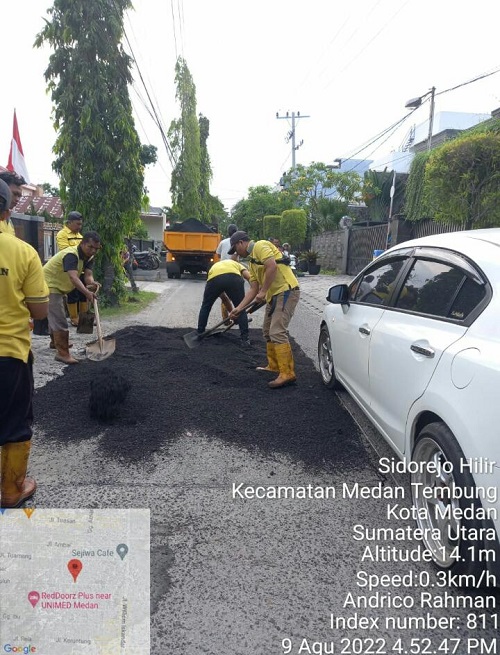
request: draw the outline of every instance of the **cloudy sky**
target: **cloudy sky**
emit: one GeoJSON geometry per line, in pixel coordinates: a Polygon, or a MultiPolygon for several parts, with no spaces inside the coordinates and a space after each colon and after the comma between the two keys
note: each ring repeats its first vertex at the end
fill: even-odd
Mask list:
{"type": "MultiPolygon", "coordinates": [[[[127,14],[125,28],[137,64],[131,94],[140,141],[158,146],[159,162],[147,171],[146,182],[153,205],[168,205],[171,166],[158,128],[149,115],[148,92],[165,129],[180,112],[175,100],[174,69],[177,56],[184,56],[196,84],[198,108],[210,121],[209,151],[213,169],[212,193],[220,198],[228,210],[247,194],[249,187],[264,184],[273,187],[292,162],[291,142],[286,142],[292,121],[275,117],[301,113],[296,125],[297,163],[326,162],[351,156],[373,159],[400,147],[412,123],[426,121],[430,104],[424,104],[398,129],[368,146],[380,134],[408,114],[404,103],[436,86],[436,112],[449,111],[487,114],[500,106],[500,72],[462,87],[465,82],[500,69],[498,46],[498,3],[494,0],[479,0],[469,5],[445,0],[360,0],[351,3],[332,0],[134,0],[135,9],[127,14]],[[139,70],[147,88],[140,82],[139,70]]],[[[4,81],[0,106],[0,164],[7,165],[11,137],[13,112],[15,107],[30,181],[58,183],[51,166],[55,135],[51,121],[51,102],[46,93],[43,75],[50,53],[48,49],[35,50],[31,47],[51,1],[43,0],[20,0],[2,3],[4,81]]]]}

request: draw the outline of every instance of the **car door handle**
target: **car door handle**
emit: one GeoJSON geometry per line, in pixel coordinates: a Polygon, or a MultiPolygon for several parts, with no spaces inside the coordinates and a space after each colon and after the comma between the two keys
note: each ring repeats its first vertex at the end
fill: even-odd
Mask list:
{"type": "Polygon", "coordinates": [[[370,329],[368,327],[362,326],[360,328],[359,326],[359,331],[361,334],[369,336],[371,333],[370,329]]]}
{"type": "Polygon", "coordinates": [[[430,348],[426,348],[413,344],[410,347],[411,350],[416,353],[426,357],[433,358],[435,354],[434,350],[430,348]]]}

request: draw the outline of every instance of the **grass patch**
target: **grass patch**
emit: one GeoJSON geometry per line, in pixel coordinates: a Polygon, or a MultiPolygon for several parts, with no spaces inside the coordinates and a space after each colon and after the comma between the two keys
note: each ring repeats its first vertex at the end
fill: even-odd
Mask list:
{"type": "Polygon", "coordinates": [[[158,293],[150,291],[142,291],[142,290],[135,294],[128,292],[125,298],[119,306],[99,308],[100,315],[104,318],[109,318],[118,317],[130,314],[134,314],[138,313],[144,309],[153,301],[158,297],[158,293]]]}

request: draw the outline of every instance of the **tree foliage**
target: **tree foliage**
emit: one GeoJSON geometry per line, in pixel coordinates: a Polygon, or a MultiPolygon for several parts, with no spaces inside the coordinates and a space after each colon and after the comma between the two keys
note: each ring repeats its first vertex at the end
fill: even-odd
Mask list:
{"type": "MultiPolygon", "coordinates": [[[[200,193],[202,178],[202,153],[200,135],[200,125],[197,116],[196,88],[185,59],[178,57],[175,68],[176,98],[180,105],[181,117],[172,121],[168,132],[168,136],[176,163],[172,172],[171,180],[172,212],[181,221],[193,217],[205,221],[204,206],[200,193]]],[[[208,124],[202,123],[203,127],[208,129],[208,124]]],[[[210,168],[204,175],[211,174],[210,168]]],[[[205,160],[204,164],[209,166],[209,161],[205,160]]]]}
{"type": "Polygon", "coordinates": [[[208,118],[200,114],[198,119],[200,138],[200,183],[199,190],[202,209],[201,215],[205,217],[209,215],[211,202],[210,189],[210,182],[212,178],[212,169],[207,144],[210,124],[208,118]]]}
{"type": "Polygon", "coordinates": [[[283,243],[289,243],[294,251],[303,244],[306,238],[307,224],[307,217],[306,212],[302,209],[291,209],[283,211],[281,222],[281,238],[283,243]]]}
{"type": "Polygon", "coordinates": [[[272,190],[269,186],[262,185],[249,188],[248,198],[240,200],[233,208],[231,214],[231,222],[235,223],[240,229],[245,231],[254,238],[264,238],[271,235],[264,234],[263,223],[263,217],[266,215],[281,215],[282,211],[293,207],[293,200],[281,192],[272,190]]]}
{"type": "Polygon", "coordinates": [[[49,183],[45,182],[41,186],[43,190],[43,195],[49,197],[59,197],[59,188],[54,186],[49,183]]]}
{"type": "Polygon", "coordinates": [[[425,171],[428,160],[431,153],[427,151],[416,154],[411,164],[408,178],[405,190],[404,205],[405,218],[411,221],[415,221],[431,217],[431,211],[425,189],[425,171]]]}
{"type": "Polygon", "coordinates": [[[394,171],[375,171],[369,170],[364,173],[363,199],[369,210],[370,220],[382,222],[387,221],[391,212],[391,190],[394,182],[395,191],[392,200],[392,216],[399,213],[402,209],[407,178],[407,174],[396,174],[394,179],[394,171]]]}
{"type": "Polygon", "coordinates": [[[263,230],[265,237],[263,238],[272,238],[280,240],[281,228],[281,214],[268,214],[263,217],[263,230]]]}
{"type": "Polygon", "coordinates": [[[348,203],[335,198],[328,198],[324,197],[318,199],[317,203],[316,226],[316,232],[331,231],[338,229],[339,221],[348,211],[348,203]]]}
{"type": "Polygon", "coordinates": [[[153,145],[147,144],[149,145],[143,144],[141,147],[140,159],[144,168],[148,165],[155,164],[157,161],[157,147],[153,145]]]}
{"type": "Polygon", "coordinates": [[[308,236],[320,232],[324,229],[322,225],[322,215],[320,211],[320,205],[323,198],[335,199],[340,202],[348,203],[358,198],[362,189],[362,177],[354,171],[341,172],[321,162],[313,162],[308,167],[300,164],[293,170],[283,176],[284,188],[283,193],[291,199],[297,207],[303,208],[308,213],[308,236]]]}
{"type": "Polygon", "coordinates": [[[102,250],[96,266],[96,277],[104,282],[103,290],[109,302],[115,302],[123,288],[123,276],[119,253],[123,240],[123,235],[128,233],[139,215],[143,188],[143,165],[141,161],[141,146],[134,124],[128,86],[131,81],[131,60],[121,45],[123,34],[123,13],[132,6],[129,0],[55,0],[49,11],[50,18],[36,38],[35,46],[40,47],[45,43],[53,49],[45,75],[54,106],[53,112],[56,141],[53,149],[55,156],[53,167],[60,177],[61,198],[65,206],[81,211],[85,220],[85,230],[94,229],[100,233],[102,240],[102,250]]]}
{"type": "Polygon", "coordinates": [[[488,227],[500,224],[500,135],[492,133],[479,133],[458,138],[448,142],[430,155],[425,171],[425,192],[428,197],[435,220],[452,223],[463,223],[467,229],[474,227],[488,227]]]}

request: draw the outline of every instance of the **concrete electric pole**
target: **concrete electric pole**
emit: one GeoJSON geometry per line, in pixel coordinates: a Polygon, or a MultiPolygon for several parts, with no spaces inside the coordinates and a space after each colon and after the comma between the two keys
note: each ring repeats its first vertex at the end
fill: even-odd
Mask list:
{"type": "Polygon", "coordinates": [[[295,170],[296,166],[296,160],[295,153],[298,148],[303,144],[303,140],[296,146],[296,136],[295,131],[296,119],[303,118],[309,118],[310,116],[305,115],[301,115],[300,112],[291,112],[291,117],[288,111],[284,116],[280,116],[278,112],[276,112],[276,119],[282,119],[291,120],[291,129],[287,136],[287,142],[291,141],[292,145],[292,170],[295,170]]]}

